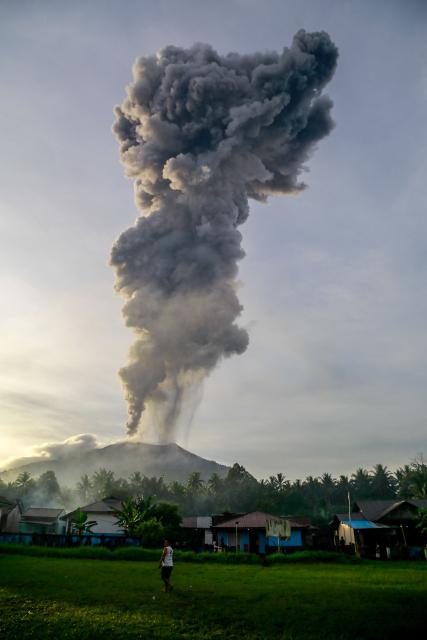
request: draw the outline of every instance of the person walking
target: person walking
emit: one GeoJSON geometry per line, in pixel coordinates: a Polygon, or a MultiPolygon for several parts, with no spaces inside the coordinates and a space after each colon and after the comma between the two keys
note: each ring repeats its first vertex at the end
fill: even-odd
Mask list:
{"type": "Polygon", "coordinates": [[[168,592],[172,591],[173,587],[170,582],[170,579],[173,568],[173,551],[172,547],[169,542],[169,540],[165,539],[162,553],[159,566],[161,569],[161,578],[164,583],[164,591],[168,592]]]}

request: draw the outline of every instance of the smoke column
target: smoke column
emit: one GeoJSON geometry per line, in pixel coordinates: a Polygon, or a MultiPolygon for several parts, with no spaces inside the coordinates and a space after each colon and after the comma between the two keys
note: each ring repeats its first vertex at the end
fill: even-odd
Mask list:
{"type": "Polygon", "coordinates": [[[160,442],[173,441],[175,424],[188,394],[207,376],[221,358],[245,352],[249,334],[235,323],[242,309],[236,294],[237,262],[244,257],[238,228],[248,217],[248,197],[264,202],[269,195],[297,193],[306,187],[298,178],[315,144],[333,129],[330,113],[332,101],[320,92],[333,75],[339,53],[326,32],[310,33],[301,30],[295,35],[291,46],[282,52],[220,55],[208,45],[198,43],[188,50],[168,45],[156,55],[138,58],[133,67],[133,78],[123,104],[115,109],[116,120],[113,127],[127,176],[134,181],[135,200],[140,213],[134,225],[121,234],[111,250],[111,262],[116,274],[116,289],[125,299],[123,313],[126,324],[136,333],[127,364],[119,371],[128,404],[128,433],[144,432],[154,424],[160,442]]]}

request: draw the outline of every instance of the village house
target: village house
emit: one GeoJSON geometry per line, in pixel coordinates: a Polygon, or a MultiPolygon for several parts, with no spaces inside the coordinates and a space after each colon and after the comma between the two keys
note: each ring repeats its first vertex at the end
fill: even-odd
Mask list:
{"type": "Polygon", "coordinates": [[[212,546],[213,542],[212,525],[212,516],[187,516],[182,518],[181,527],[184,530],[186,542],[191,548],[202,549],[212,546]]]}
{"type": "Polygon", "coordinates": [[[392,557],[397,548],[402,545],[411,549],[413,554],[417,555],[425,542],[416,526],[419,508],[427,508],[427,500],[416,500],[412,499],[394,500],[368,500],[356,501],[353,505],[351,514],[336,514],[331,523],[336,548],[348,549],[350,547],[364,557],[392,557]]]}
{"type": "Polygon", "coordinates": [[[390,500],[358,501],[354,503],[353,508],[354,512],[363,514],[370,521],[380,524],[400,529],[402,541],[405,545],[412,546],[421,546],[425,543],[419,530],[416,526],[418,519],[419,508],[427,508],[427,499],[405,499],[403,500],[390,500]]]}
{"type": "MultiPolygon", "coordinates": [[[[89,521],[95,521],[97,524],[91,527],[91,533],[98,535],[118,536],[124,534],[123,530],[117,523],[116,511],[122,509],[122,501],[114,497],[108,497],[104,499],[81,507],[81,510],[86,514],[89,521]]],[[[66,533],[72,533],[73,527],[72,522],[77,510],[65,514],[62,519],[66,522],[66,533]]]]}
{"type": "Polygon", "coordinates": [[[61,534],[65,532],[65,524],[61,518],[64,513],[64,509],[33,507],[24,511],[21,515],[19,526],[19,533],[24,534],[61,534]]]}
{"type": "Polygon", "coordinates": [[[398,544],[397,531],[395,528],[368,520],[362,513],[353,512],[350,514],[336,514],[331,523],[334,539],[335,548],[344,551],[348,551],[355,552],[361,556],[373,558],[377,557],[378,549],[381,549],[381,555],[387,555],[387,549],[394,547],[398,544]]]}
{"type": "Polygon", "coordinates": [[[241,551],[262,554],[279,550],[293,551],[300,550],[304,547],[304,534],[311,526],[307,523],[295,522],[290,517],[283,518],[261,511],[255,511],[231,518],[213,526],[212,528],[214,541],[220,548],[226,548],[237,549],[241,551]],[[274,524],[284,531],[279,535],[272,535],[268,533],[274,531],[274,524]]]}

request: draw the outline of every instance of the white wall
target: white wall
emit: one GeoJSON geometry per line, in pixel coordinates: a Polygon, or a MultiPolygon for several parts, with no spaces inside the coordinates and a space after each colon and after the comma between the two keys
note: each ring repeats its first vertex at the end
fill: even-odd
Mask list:
{"type": "Polygon", "coordinates": [[[123,534],[123,529],[116,524],[116,516],[113,514],[99,514],[87,512],[88,520],[93,520],[98,523],[91,529],[92,533],[99,534],[123,534]]]}

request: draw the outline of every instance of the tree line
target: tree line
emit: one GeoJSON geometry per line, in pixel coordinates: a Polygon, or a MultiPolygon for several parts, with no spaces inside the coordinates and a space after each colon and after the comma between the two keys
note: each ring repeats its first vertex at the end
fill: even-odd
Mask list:
{"type": "Polygon", "coordinates": [[[102,468],[91,474],[84,474],[73,488],[61,487],[53,471],[47,471],[34,479],[29,472],[21,472],[14,482],[5,483],[0,478],[0,494],[10,499],[20,498],[26,506],[61,506],[69,509],[111,496],[123,500],[140,497],[176,505],[183,515],[204,515],[227,512],[234,513],[261,510],[280,515],[306,515],[319,522],[327,520],[334,513],[347,511],[349,493],[352,501],[366,499],[382,499],[427,498],[427,462],[420,456],[393,472],[380,463],[370,470],[359,468],[351,475],[341,475],[335,478],[327,472],[317,477],[309,476],[302,480],[289,480],[282,472],[257,481],[241,464],[235,463],[224,477],[214,474],[205,482],[198,471],[191,473],[186,482],[167,482],[161,477],[148,477],[136,471],[127,478],[117,478],[113,471],[102,468]]]}

